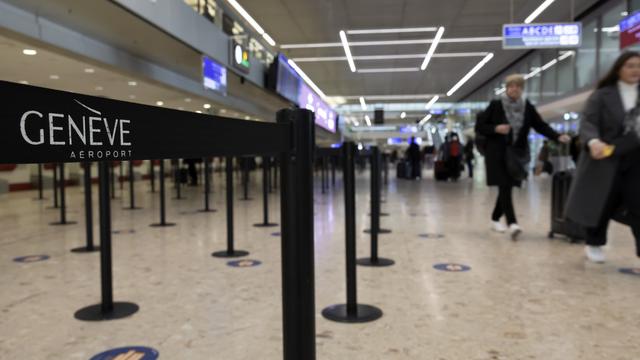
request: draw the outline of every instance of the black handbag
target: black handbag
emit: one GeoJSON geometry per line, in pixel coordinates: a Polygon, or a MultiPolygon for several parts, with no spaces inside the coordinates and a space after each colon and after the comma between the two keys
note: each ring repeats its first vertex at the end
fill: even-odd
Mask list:
{"type": "Polygon", "coordinates": [[[505,158],[507,171],[511,178],[517,181],[522,181],[527,179],[528,175],[527,167],[530,162],[530,154],[528,149],[521,148],[513,146],[507,146],[506,150],[506,154],[505,158]]]}

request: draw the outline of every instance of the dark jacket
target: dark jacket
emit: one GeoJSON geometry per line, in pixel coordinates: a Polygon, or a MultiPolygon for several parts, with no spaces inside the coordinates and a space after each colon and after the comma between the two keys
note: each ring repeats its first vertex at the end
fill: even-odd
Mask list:
{"type": "Polygon", "coordinates": [[[512,178],[507,171],[505,158],[507,146],[512,146],[529,151],[529,145],[528,136],[531,128],[550,139],[557,140],[559,136],[541,117],[531,103],[527,100],[525,104],[524,122],[514,144],[510,135],[502,135],[495,132],[495,128],[499,125],[504,124],[509,124],[500,99],[497,99],[490,102],[487,108],[478,118],[477,131],[486,137],[485,159],[487,179],[488,186],[520,186],[520,182],[512,178]]]}
{"type": "MultiPolygon", "coordinates": [[[[580,129],[580,138],[584,153],[579,159],[576,175],[571,188],[566,208],[566,216],[576,222],[588,227],[595,227],[606,216],[610,216],[615,214],[603,214],[619,171],[626,166],[639,166],[637,157],[639,143],[636,134],[624,135],[624,126],[625,112],[623,102],[616,85],[599,88],[590,96],[585,107],[580,129]],[[595,160],[590,156],[588,144],[591,139],[600,139],[607,143],[616,145],[616,150],[613,156],[600,160],[595,160]]],[[[623,214],[623,208],[618,213],[623,214]]],[[[617,217],[621,222],[625,220],[617,217]]]]}
{"type": "Polygon", "coordinates": [[[413,142],[408,146],[407,153],[406,152],[407,158],[410,162],[415,163],[420,162],[421,158],[421,154],[420,149],[418,144],[414,142],[413,142]]]}

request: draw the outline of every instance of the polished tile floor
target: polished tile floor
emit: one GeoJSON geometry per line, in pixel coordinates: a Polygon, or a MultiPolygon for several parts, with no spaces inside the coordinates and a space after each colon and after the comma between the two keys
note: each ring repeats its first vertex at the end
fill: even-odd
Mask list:
{"type": "MultiPolygon", "coordinates": [[[[622,226],[612,225],[607,264],[597,265],[585,263],[581,246],[559,239],[549,240],[549,179],[537,179],[515,193],[517,211],[525,231],[519,243],[488,231],[488,219],[496,192],[466,178],[457,183],[436,183],[428,177],[420,181],[396,181],[391,171],[389,186],[385,187],[382,226],[393,231],[380,237],[380,255],[395,260],[397,265],[386,268],[358,268],[359,302],[380,306],[385,316],[373,323],[350,325],[329,322],[320,315],[322,308],[345,300],[343,203],[341,181],[325,195],[320,194],[318,181],[315,198],[317,343],[317,359],[433,359],[437,360],[496,359],[640,359],[640,276],[621,274],[619,268],[640,266],[635,256],[630,232],[622,226]],[[433,269],[436,263],[456,263],[472,267],[468,272],[444,272],[433,269]],[[424,233],[445,235],[420,237],[424,233]]],[[[0,195],[0,359],[87,359],[103,350],[128,345],[145,345],[159,350],[161,359],[281,359],[280,241],[270,234],[279,228],[256,228],[251,225],[262,220],[258,174],[253,175],[251,194],[253,201],[236,201],[236,248],[251,251],[249,258],[263,262],[259,267],[237,268],[226,266],[226,260],[211,257],[210,252],[224,249],[226,241],[222,176],[216,173],[212,202],[218,213],[195,213],[202,205],[202,188],[185,188],[185,200],[168,200],[168,220],[178,224],[170,228],[153,228],[148,225],[158,220],[159,199],[150,193],[148,183],[137,184],[137,203],[145,209],[128,212],[126,187],[122,199],[113,200],[113,243],[115,300],[139,303],[141,310],[130,318],[100,323],[81,322],[73,318],[74,311],[100,300],[99,254],[74,254],[68,250],[84,243],[83,196],[78,187],[68,188],[68,218],[79,222],[74,226],[49,226],[59,215],[51,208],[51,193],[46,201],[34,201],[35,191],[0,195]],[[17,256],[49,254],[50,260],[23,264],[12,261],[17,256]]],[[[361,231],[368,227],[368,173],[358,175],[358,255],[368,255],[369,237],[361,231]]],[[[279,222],[278,195],[272,194],[271,217],[279,222]]]]}

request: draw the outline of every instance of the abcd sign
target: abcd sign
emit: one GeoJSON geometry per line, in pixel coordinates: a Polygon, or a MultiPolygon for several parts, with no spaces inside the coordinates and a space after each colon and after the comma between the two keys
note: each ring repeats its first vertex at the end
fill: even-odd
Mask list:
{"type": "Polygon", "coordinates": [[[556,23],[534,24],[507,24],[503,25],[503,49],[524,49],[547,48],[576,48],[581,46],[582,24],[578,22],[576,23],[556,23]]]}

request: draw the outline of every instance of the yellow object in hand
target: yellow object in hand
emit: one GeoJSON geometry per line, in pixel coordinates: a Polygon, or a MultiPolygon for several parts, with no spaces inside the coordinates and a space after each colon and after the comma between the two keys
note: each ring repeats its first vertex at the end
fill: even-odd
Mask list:
{"type": "Polygon", "coordinates": [[[603,155],[606,157],[608,157],[612,156],[615,150],[615,145],[606,145],[603,151],[603,155]]]}

